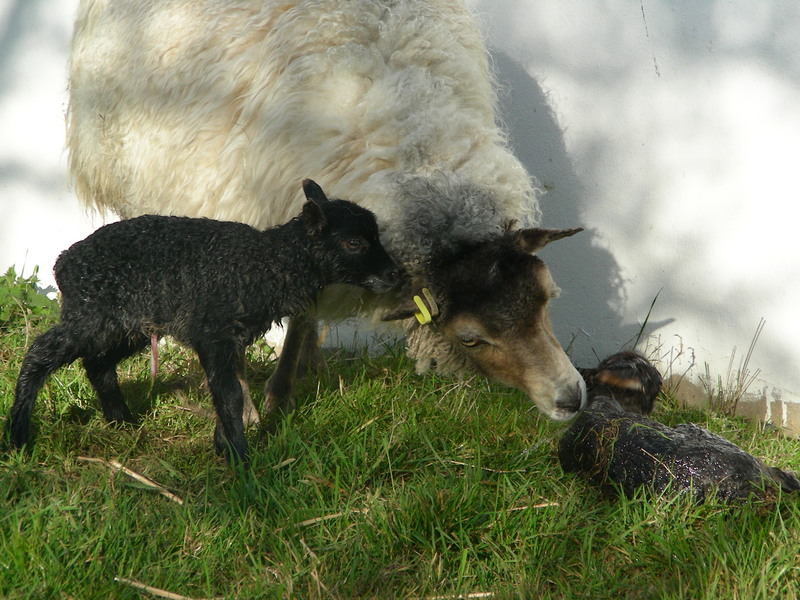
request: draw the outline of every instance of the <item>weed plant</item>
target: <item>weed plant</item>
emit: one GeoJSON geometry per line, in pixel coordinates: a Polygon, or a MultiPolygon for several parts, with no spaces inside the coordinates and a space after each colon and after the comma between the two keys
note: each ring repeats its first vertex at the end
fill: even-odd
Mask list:
{"type": "MultiPolygon", "coordinates": [[[[800,589],[800,505],[788,495],[777,504],[693,505],[682,498],[604,497],[582,480],[562,472],[555,457],[558,439],[565,426],[540,417],[524,395],[475,379],[459,383],[416,374],[398,346],[379,356],[331,354],[325,375],[304,380],[298,390],[299,408],[271,437],[251,429],[252,466],[245,473],[232,470],[213,450],[209,398],[195,356],[179,346],[163,348],[156,382],[150,381],[146,354],[122,363],[119,378],[140,425],[113,428],[104,422],[79,364],[55,372],[40,395],[34,417],[35,443],[27,454],[7,453],[0,456],[0,597],[12,599],[260,598],[737,599],[795,599],[800,589]],[[112,460],[168,489],[181,503],[114,467],[112,460]]],[[[737,419],[684,409],[667,396],[661,399],[654,417],[670,424],[694,420],[782,468],[800,469],[798,441],[737,419]]],[[[1,324],[0,409],[5,415],[12,401],[16,376],[29,339],[53,321],[35,318],[32,306],[1,324]]],[[[248,377],[256,402],[273,367],[267,347],[257,343],[249,350],[248,377]]]]}

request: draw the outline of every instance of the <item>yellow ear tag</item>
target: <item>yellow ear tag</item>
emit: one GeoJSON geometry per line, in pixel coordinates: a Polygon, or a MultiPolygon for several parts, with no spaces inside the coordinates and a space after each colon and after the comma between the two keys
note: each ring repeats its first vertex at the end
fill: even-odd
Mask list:
{"type": "Polygon", "coordinates": [[[422,288],[422,292],[430,307],[430,309],[425,303],[421,297],[417,295],[413,296],[413,300],[420,311],[414,314],[420,324],[426,324],[432,322],[432,316],[436,316],[439,312],[438,306],[432,294],[428,288],[422,288]]]}
{"type": "Polygon", "coordinates": [[[437,304],[432,294],[428,288],[424,287],[421,290],[428,303],[430,314],[433,316],[437,316],[439,313],[439,309],[437,304]]]}
{"type": "Polygon", "coordinates": [[[414,314],[420,324],[422,325],[430,323],[432,319],[431,315],[428,309],[425,305],[421,297],[417,295],[413,296],[413,300],[416,305],[420,310],[414,314]]]}

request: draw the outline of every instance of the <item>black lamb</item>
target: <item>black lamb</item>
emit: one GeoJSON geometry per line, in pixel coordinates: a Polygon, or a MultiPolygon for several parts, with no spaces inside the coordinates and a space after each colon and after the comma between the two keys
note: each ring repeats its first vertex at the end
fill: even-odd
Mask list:
{"type": "Polygon", "coordinates": [[[117,380],[116,365],[123,359],[147,347],[154,338],[167,335],[194,349],[206,374],[217,416],[214,444],[231,462],[248,460],[242,415],[244,396],[239,378],[243,375],[244,349],[280,319],[299,315],[306,311],[324,287],[334,283],[351,284],[382,293],[398,283],[398,270],[380,242],[374,214],[346,200],[327,199],[320,186],[308,179],[302,183],[307,200],[300,215],[283,225],[261,232],[245,224],[207,219],[148,215],[107,225],[62,253],[55,264],[55,277],[61,292],[61,322],[34,340],[23,361],[8,422],[11,446],[19,448],[27,443],[34,401],[49,373],[80,358],[97,395],[105,418],[110,422],[129,422],[133,418],[122,396],[117,380]]]}
{"type": "Polygon", "coordinates": [[[617,401],[625,411],[646,415],[651,413],[656,399],[661,389],[663,381],[659,371],[646,359],[634,351],[621,351],[604,359],[594,368],[578,368],[579,372],[585,380],[588,400],[601,396],[608,396],[617,401]]]}
{"type": "Polygon", "coordinates": [[[749,498],[773,498],[779,488],[785,492],[800,491],[800,481],[792,474],[774,467],[770,467],[725,439],[693,424],[680,424],[672,428],[636,413],[625,411],[617,400],[601,395],[590,399],[590,404],[579,415],[559,442],[559,460],[564,471],[581,473],[608,492],[619,487],[628,498],[643,488],[655,493],[689,493],[698,502],[714,497],[724,502],[740,501],[749,498]]]}

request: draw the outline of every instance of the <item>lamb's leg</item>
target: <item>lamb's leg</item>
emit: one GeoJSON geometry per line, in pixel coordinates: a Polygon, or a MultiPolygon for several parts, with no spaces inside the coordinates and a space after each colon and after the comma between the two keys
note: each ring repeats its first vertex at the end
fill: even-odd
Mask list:
{"type": "Polygon", "coordinates": [[[25,355],[16,385],[15,400],[10,410],[7,428],[10,444],[19,449],[28,442],[30,433],[30,422],[35,400],[48,375],[60,367],[71,363],[80,356],[79,344],[66,325],[60,324],[36,338],[25,355]]]}
{"type": "Polygon", "coordinates": [[[96,392],[102,411],[107,422],[113,423],[134,422],[133,417],[122,395],[118,382],[116,367],[119,362],[141,350],[149,344],[149,338],[142,336],[128,339],[117,347],[98,355],[84,357],[83,364],[89,380],[96,392]]]}
{"type": "Polygon", "coordinates": [[[203,343],[195,347],[206,375],[217,415],[217,423],[214,435],[214,440],[217,451],[226,455],[231,465],[238,462],[247,463],[247,450],[242,415],[244,403],[244,394],[237,375],[238,366],[242,360],[241,352],[234,341],[211,344],[203,343]]]}
{"type": "Polygon", "coordinates": [[[316,335],[316,320],[313,313],[309,312],[290,319],[282,350],[275,371],[270,378],[266,387],[264,408],[270,422],[270,426],[274,426],[282,415],[292,411],[295,406],[293,393],[298,375],[298,368],[304,351],[308,349],[307,341],[310,335],[316,335]]]}

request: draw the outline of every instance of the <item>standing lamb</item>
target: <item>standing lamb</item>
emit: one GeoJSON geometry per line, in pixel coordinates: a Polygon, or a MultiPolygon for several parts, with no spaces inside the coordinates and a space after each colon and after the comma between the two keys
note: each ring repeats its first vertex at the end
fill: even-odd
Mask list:
{"type": "MultiPolygon", "coordinates": [[[[325,318],[357,313],[402,320],[419,373],[431,369],[453,376],[477,372],[525,391],[545,414],[556,419],[569,419],[586,401],[585,385],[553,334],[547,304],[558,292],[544,263],[533,254],[549,242],[581,231],[538,229],[538,205],[532,180],[511,152],[498,122],[487,52],[474,19],[461,0],[136,0],[81,0],[74,33],[69,82],[68,143],[71,174],[81,201],[127,218],[145,213],[176,214],[240,221],[262,229],[296,214],[302,200],[290,183],[312,171],[325,188],[376,213],[386,247],[401,263],[408,277],[403,296],[377,301],[370,293],[325,294],[318,311],[325,318]]],[[[299,359],[313,349],[317,314],[308,313],[290,321],[283,355],[267,387],[267,409],[287,407],[299,359]]]]}
{"type": "Polygon", "coordinates": [[[148,346],[153,336],[169,335],[194,349],[206,374],[218,419],[213,440],[219,452],[227,452],[229,460],[247,461],[242,415],[244,395],[240,380],[243,375],[245,347],[283,317],[300,315],[308,309],[324,286],[334,283],[356,285],[379,293],[387,290],[399,281],[395,264],[380,244],[375,216],[369,211],[345,200],[328,200],[320,187],[309,179],[302,183],[308,199],[300,216],[281,226],[261,232],[243,224],[194,218],[148,215],[107,225],[62,253],[55,264],[55,276],[61,292],[61,323],[36,338],[24,358],[8,423],[11,444],[19,448],[27,443],[34,401],[49,373],[80,358],[98,397],[104,416],[110,422],[125,422],[133,420],[117,382],[116,363],[148,346]]]}

